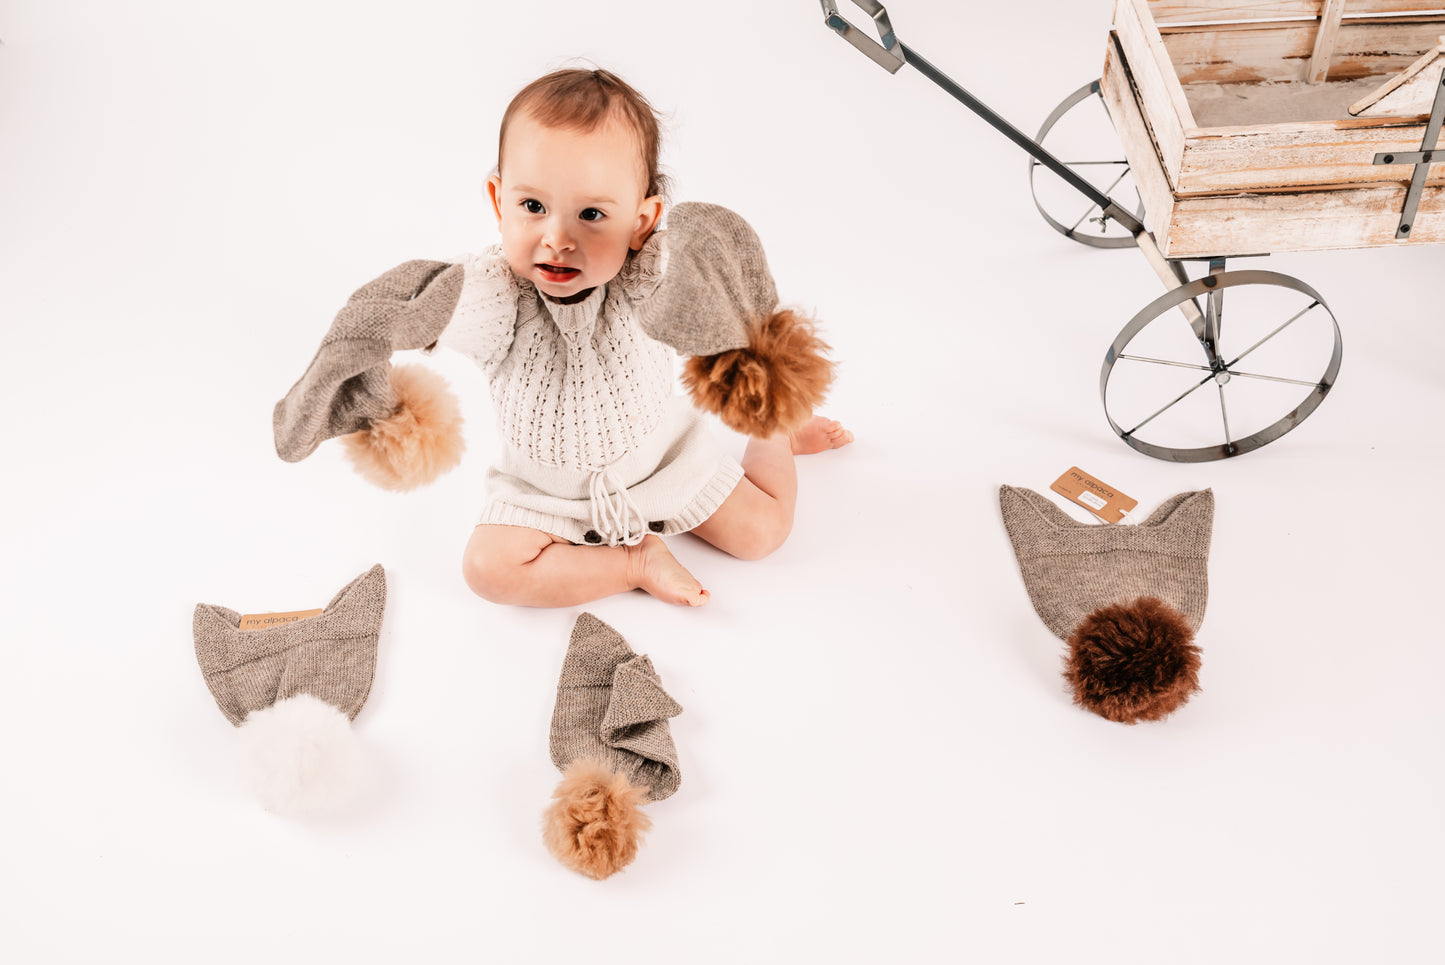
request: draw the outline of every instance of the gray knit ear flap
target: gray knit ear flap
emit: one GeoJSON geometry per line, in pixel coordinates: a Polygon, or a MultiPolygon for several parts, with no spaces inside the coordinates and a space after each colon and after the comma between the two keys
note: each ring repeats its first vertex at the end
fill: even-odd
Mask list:
{"type": "Polygon", "coordinates": [[[1065,671],[1078,703],[1114,721],[1159,720],[1185,702],[1198,688],[1199,649],[1192,639],[1202,623],[1208,594],[1207,572],[1214,504],[1212,490],[1182,493],[1167,500],[1138,525],[1086,524],[1073,519],[1047,498],[1031,490],[1001,486],[1000,507],[1032,605],[1047,627],[1070,646],[1065,671]]]}
{"type": "Polygon", "coordinates": [[[564,775],[544,816],[544,840],[551,852],[567,867],[600,880],[630,864],[651,821],[639,809],[642,804],[671,797],[680,784],[680,768],[668,721],[683,710],[663,689],[648,657],[635,654],[618,632],[589,613],[580,614],[575,623],[559,682],[549,741],[552,761],[564,775]]]}

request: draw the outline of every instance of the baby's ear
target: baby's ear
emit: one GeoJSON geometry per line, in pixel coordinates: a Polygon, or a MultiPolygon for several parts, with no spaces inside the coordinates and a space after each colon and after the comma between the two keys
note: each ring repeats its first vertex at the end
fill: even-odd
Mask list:
{"type": "Polygon", "coordinates": [[[499,222],[501,221],[501,204],[500,200],[501,182],[499,175],[494,174],[488,177],[487,182],[487,189],[489,198],[493,208],[494,214],[499,222]]]}
{"type": "Polygon", "coordinates": [[[660,196],[653,196],[643,200],[639,209],[637,225],[629,242],[630,250],[639,251],[657,227],[660,221],[663,209],[663,203],[660,196]]]}

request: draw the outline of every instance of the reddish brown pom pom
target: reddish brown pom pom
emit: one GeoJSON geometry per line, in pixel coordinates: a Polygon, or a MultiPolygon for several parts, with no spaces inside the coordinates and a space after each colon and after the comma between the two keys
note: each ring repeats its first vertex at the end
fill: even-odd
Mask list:
{"type": "Polygon", "coordinates": [[[650,819],[639,810],[647,795],[646,787],[633,787],[626,778],[593,761],[582,760],[571,763],[553,794],[554,800],[544,814],[543,838],[548,848],[565,866],[599,881],[622,869],[634,859],[643,833],[651,826],[650,819]]]}
{"type": "Polygon", "coordinates": [[[346,454],[359,474],[379,487],[394,491],[406,491],[431,482],[458,464],[465,448],[458,402],[441,376],[421,365],[394,367],[390,373],[390,385],[398,403],[392,415],[372,423],[367,429],[346,435],[342,439],[346,454]]]}
{"type": "Polygon", "coordinates": [[[745,348],[727,351],[713,356],[695,356],[686,360],[682,380],[698,408],[717,414],[727,426],[746,435],[763,438],[802,426],[820,405],[833,378],[834,363],[823,356],[829,346],[818,337],[812,321],[787,309],[774,313],[750,332],[750,344],[745,348]]]}
{"type": "Polygon", "coordinates": [[[1131,724],[1141,720],[1159,720],[1181,706],[1199,687],[1197,676],[1201,661],[1200,649],[1193,644],[1193,634],[1184,615],[1156,597],[1141,597],[1129,605],[1108,605],[1088,614],[1068,640],[1070,650],[1064,675],[1073,688],[1075,702],[1110,720],[1131,724]]]}

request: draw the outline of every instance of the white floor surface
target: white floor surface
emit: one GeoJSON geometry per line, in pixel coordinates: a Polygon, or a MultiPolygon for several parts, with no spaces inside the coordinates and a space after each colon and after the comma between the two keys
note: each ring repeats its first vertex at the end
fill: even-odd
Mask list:
{"type": "MultiPolygon", "coordinates": [[[[828,31],[813,0],[334,3],[8,2],[0,3],[0,316],[4,334],[3,690],[0,721],[0,959],[15,964],[78,962],[1433,962],[1445,961],[1440,593],[1445,358],[1441,247],[1282,254],[1237,265],[1289,273],[1320,289],[1339,319],[1346,350],[1336,391],[1284,440],[1238,459],[1186,466],[1143,457],[1113,436],[1098,400],[1099,361],[1118,329],[1163,289],[1138,253],[1087,250],[1047,228],[1032,207],[1022,153],[910,68],[890,77],[828,31]],[[297,465],[275,458],[270,409],[303,371],[335,311],[356,286],[398,261],[478,250],[497,238],[484,193],[502,107],[523,83],[576,57],[616,69],[664,110],[675,197],[729,204],[761,232],[783,299],[817,312],[842,367],[827,410],[857,432],[849,449],[801,460],[798,523],[786,547],[764,562],[738,562],[686,536],[671,545],[714,595],[703,610],[674,609],[638,592],[587,606],[648,655],[685,712],[672,723],[685,775],[631,868],[601,884],[566,871],[543,850],[538,818],[555,783],[547,725],[574,610],[507,609],[472,597],[458,567],[496,440],[482,376],[460,357],[430,359],[463,400],[470,448],[461,468],[416,494],[386,495],[353,475],[333,443],[297,465]],[[1074,707],[1059,674],[1063,646],[1033,614],[997,509],[1001,482],[1038,489],[1077,464],[1152,506],[1179,491],[1212,487],[1217,501],[1200,693],[1166,722],[1123,727],[1074,707]],[[350,811],[298,821],[265,813],[231,782],[232,730],[205,689],[192,649],[191,612],[199,601],[250,611],[314,607],[377,561],[391,584],[374,691],[354,725],[377,767],[375,787],[350,811]]],[[[888,6],[899,36],[1026,130],[1101,69],[1109,2],[991,5],[898,0],[888,6]]]]}

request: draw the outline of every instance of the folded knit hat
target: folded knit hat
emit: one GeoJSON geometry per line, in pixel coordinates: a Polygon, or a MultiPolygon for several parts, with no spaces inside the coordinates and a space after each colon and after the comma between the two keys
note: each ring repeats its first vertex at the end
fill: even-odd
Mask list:
{"type": "Polygon", "coordinates": [[[588,612],[576,619],[560,677],[550,732],[551,759],[564,775],[544,818],[544,841],[553,854],[571,869],[601,880],[624,867],[634,859],[642,835],[652,822],[637,809],[643,802],[664,800],[679,788],[681,775],[668,721],[683,710],[664,690],[648,656],[635,654],[618,632],[588,612]]]}
{"type": "Polygon", "coordinates": [[[1165,501],[1143,522],[1137,525],[1087,524],[1071,518],[1049,499],[1027,489],[1001,486],[1000,502],[1004,523],[1018,559],[1029,598],[1044,624],[1069,645],[1064,674],[1073,689],[1075,702],[1108,719],[1126,723],[1161,719],[1186,702],[1199,688],[1200,649],[1193,642],[1204,616],[1207,594],[1207,562],[1210,545],[1214,503],[1212,490],[1181,493],[1165,501]]]}
{"type": "Polygon", "coordinates": [[[790,310],[780,310],[778,296],[760,239],[743,217],[719,205],[690,202],[676,205],[669,214],[666,231],[667,265],[655,292],[638,303],[639,321],[648,334],[690,357],[684,366],[683,383],[700,409],[718,414],[726,425],[747,435],[764,437],[799,426],[811,416],[824,397],[833,377],[833,363],[824,356],[829,347],[817,336],[814,322],[790,310]]]}
{"type": "Polygon", "coordinates": [[[350,726],[368,697],[374,676],[386,592],[385,573],[379,564],[340,590],[319,615],[262,629],[240,630],[241,614],[223,606],[197,604],[192,624],[196,655],[206,683],[222,712],[239,730],[237,761],[243,781],[267,809],[286,812],[320,810],[340,803],[354,790],[360,775],[361,755],[350,726]]]}
{"type": "Polygon", "coordinates": [[[461,264],[416,260],[395,267],[355,291],[337,315],[305,373],[272,411],[276,453],[288,463],[303,459],[327,439],[345,435],[348,455],[362,476],[385,488],[401,492],[429,482],[458,465],[464,448],[459,407],[442,377],[422,366],[391,367],[390,358],[395,351],[426,348],[434,344],[452,316],[461,292],[464,274],[461,264]]]}

